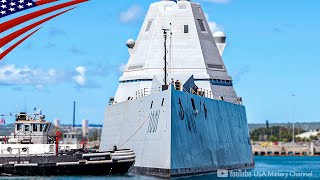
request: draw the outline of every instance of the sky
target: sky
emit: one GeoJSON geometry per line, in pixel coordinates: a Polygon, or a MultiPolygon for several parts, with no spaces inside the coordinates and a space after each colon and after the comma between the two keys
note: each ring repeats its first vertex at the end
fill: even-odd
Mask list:
{"type": "MultiPolygon", "coordinates": [[[[14,50],[0,62],[0,114],[15,113],[26,110],[30,113],[35,107],[43,110],[49,121],[60,119],[62,124],[72,124],[72,115],[73,101],[77,101],[76,112],[76,121],[79,125],[83,119],[88,119],[90,123],[103,124],[104,111],[108,103],[109,97],[114,96],[124,66],[129,58],[129,54],[125,43],[128,38],[136,39],[150,3],[157,1],[135,0],[110,1],[106,0],[92,0],[78,6],[77,8],[42,25],[42,29],[14,50]]],[[[319,47],[320,33],[320,1],[312,0],[299,1],[295,0],[278,0],[258,1],[236,0],[198,0],[207,16],[212,31],[224,31],[227,36],[227,45],[223,57],[227,70],[234,80],[234,86],[238,95],[242,97],[247,110],[248,123],[264,123],[267,119],[270,123],[291,122],[315,122],[320,121],[319,96],[320,84],[318,79],[320,75],[320,52],[319,47]]],[[[15,122],[13,118],[7,117],[7,123],[15,122]]],[[[3,23],[10,17],[0,19],[3,23]]]]}

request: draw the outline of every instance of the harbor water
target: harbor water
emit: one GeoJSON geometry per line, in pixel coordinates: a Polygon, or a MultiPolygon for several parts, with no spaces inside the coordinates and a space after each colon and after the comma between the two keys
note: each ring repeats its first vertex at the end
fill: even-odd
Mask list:
{"type": "MultiPolygon", "coordinates": [[[[267,156],[256,156],[255,159],[256,166],[254,170],[238,171],[230,171],[226,174],[220,174],[220,176],[224,176],[228,175],[228,179],[237,179],[241,178],[246,179],[248,178],[253,179],[259,178],[260,179],[320,179],[320,157],[294,156],[269,157],[267,156]]],[[[91,176],[87,177],[83,176],[63,177],[0,177],[0,179],[19,180],[33,179],[42,180],[99,180],[103,179],[114,180],[156,180],[159,178],[134,175],[128,175],[124,176],[91,176]]],[[[194,176],[179,178],[175,179],[192,180],[220,179],[222,178],[217,177],[218,173],[211,174],[194,176]]]]}

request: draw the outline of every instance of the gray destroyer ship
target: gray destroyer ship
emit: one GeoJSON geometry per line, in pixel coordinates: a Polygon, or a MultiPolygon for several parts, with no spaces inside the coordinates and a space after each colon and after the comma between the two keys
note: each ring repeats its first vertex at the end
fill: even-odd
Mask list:
{"type": "Polygon", "coordinates": [[[164,0],[151,4],[139,34],[137,40],[128,39],[127,43],[130,58],[114,98],[110,98],[110,102],[106,109],[100,150],[108,150],[115,146],[119,148],[129,148],[134,150],[136,157],[135,165],[133,172],[149,175],[168,177],[194,174],[199,173],[213,172],[219,169],[230,169],[249,168],[254,166],[245,108],[242,104],[242,98],[237,95],[233,87],[233,82],[227,71],[222,59],[222,55],[226,44],[226,37],[224,33],[220,32],[212,34],[202,8],[199,4],[185,0],[175,1],[164,0]]]}

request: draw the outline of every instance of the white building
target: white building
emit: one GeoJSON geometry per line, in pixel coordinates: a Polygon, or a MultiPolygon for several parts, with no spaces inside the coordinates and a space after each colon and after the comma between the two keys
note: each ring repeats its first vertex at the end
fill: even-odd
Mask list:
{"type": "Polygon", "coordinates": [[[297,137],[302,138],[310,138],[312,136],[318,136],[316,135],[320,134],[320,131],[309,131],[311,132],[306,132],[295,136],[297,139],[297,137]]]}
{"type": "Polygon", "coordinates": [[[55,119],[54,122],[54,126],[57,128],[59,128],[61,124],[61,120],[59,119],[55,119]]]}
{"type": "Polygon", "coordinates": [[[87,120],[83,120],[82,123],[82,132],[84,137],[88,136],[89,132],[89,121],[87,120]]]}

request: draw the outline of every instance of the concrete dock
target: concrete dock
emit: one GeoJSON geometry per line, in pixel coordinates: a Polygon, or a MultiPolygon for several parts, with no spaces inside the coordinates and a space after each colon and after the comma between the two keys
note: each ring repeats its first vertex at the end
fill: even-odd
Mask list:
{"type": "Polygon", "coordinates": [[[252,146],[253,155],[258,156],[320,156],[320,144],[315,143],[313,142],[293,143],[287,143],[259,142],[254,142],[253,141],[252,146]]]}

